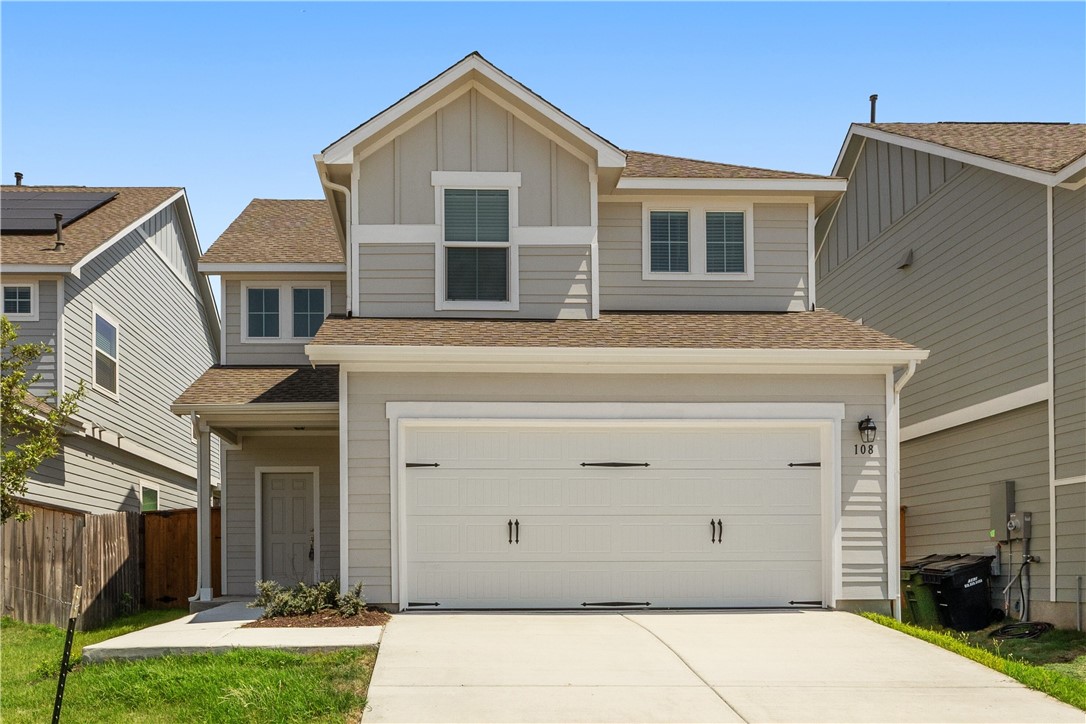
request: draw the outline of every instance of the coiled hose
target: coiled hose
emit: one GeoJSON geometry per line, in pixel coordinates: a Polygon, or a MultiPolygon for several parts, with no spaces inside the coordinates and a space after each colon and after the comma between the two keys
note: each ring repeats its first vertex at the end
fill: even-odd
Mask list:
{"type": "Polygon", "coordinates": [[[999,640],[1012,639],[1029,639],[1036,638],[1054,628],[1052,624],[1044,622],[1019,622],[1006,625],[991,632],[988,637],[999,640]]]}

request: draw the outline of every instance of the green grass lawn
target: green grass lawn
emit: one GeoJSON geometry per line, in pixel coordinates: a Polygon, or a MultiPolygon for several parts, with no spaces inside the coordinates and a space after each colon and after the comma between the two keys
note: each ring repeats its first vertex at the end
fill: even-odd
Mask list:
{"type": "MultiPolygon", "coordinates": [[[[376,649],[348,649],[326,654],[297,654],[264,650],[239,650],[228,653],[165,657],[140,661],[79,665],[77,660],[83,646],[185,615],[185,611],[151,611],[117,620],[106,628],[76,634],[73,652],[74,670],[68,675],[63,710],[63,720],[86,722],[339,722],[357,720],[365,703],[365,696],[376,655],[376,649]]],[[[52,626],[27,625],[5,618],[0,621],[0,718],[5,722],[47,722],[51,716],[65,632],[52,626]]]]}

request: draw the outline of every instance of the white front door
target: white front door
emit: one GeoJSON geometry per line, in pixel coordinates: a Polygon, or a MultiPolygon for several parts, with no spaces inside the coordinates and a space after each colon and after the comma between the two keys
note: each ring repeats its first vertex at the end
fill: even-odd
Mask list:
{"type": "Polygon", "coordinates": [[[673,607],[770,606],[822,602],[822,497],[818,431],[810,428],[658,427],[477,427],[418,429],[407,434],[405,572],[409,603],[453,608],[514,607],[594,608],[617,603],[673,607]]]}
{"type": "Polygon", "coordinates": [[[290,473],[264,473],[262,496],[262,579],[275,581],[284,586],[292,586],[299,582],[313,583],[314,553],[313,473],[294,472],[290,473]]]}

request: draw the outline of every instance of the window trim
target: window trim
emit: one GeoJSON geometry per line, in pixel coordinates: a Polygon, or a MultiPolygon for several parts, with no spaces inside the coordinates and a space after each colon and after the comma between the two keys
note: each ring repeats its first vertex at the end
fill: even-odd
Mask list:
{"type": "MultiPolygon", "coordinates": [[[[90,332],[91,342],[91,367],[92,387],[99,392],[115,399],[121,399],[121,369],[120,358],[122,347],[121,325],[116,317],[95,303],[92,308],[90,332]],[[98,383],[97,372],[96,356],[100,351],[97,345],[96,333],[97,317],[101,317],[115,328],[116,336],[116,355],[112,358],[115,364],[116,373],[115,386],[115,391],[112,391],[98,383]]],[[[108,357],[108,353],[102,352],[108,357]]]]}
{"type": "Polygon", "coordinates": [[[240,283],[240,303],[241,313],[239,322],[241,326],[240,333],[240,341],[244,344],[291,344],[311,341],[312,337],[293,337],[293,289],[324,289],[324,317],[329,317],[331,304],[331,284],[330,280],[298,281],[271,281],[245,280],[240,283]],[[275,337],[250,337],[248,330],[248,292],[249,288],[260,289],[278,289],[280,298],[279,321],[279,335],[275,337]]]}
{"type": "Polygon", "coordinates": [[[162,510],[161,501],[161,485],[141,479],[139,481],[140,512],[152,512],[162,510]],[[144,490],[154,490],[156,493],[156,508],[152,511],[145,511],[143,507],[144,490]]]}
{"type": "Polygon", "coordinates": [[[439,231],[435,247],[435,311],[519,311],[519,248],[516,231],[519,218],[519,190],[522,175],[518,172],[434,172],[430,175],[435,195],[435,222],[439,231]],[[509,228],[509,240],[505,242],[446,242],[445,235],[444,197],[446,189],[485,190],[504,190],[508,192],[509,228]],[[444,250],[449,247],[480,248],[504,248],[508,249],[507,264],[507,301],[496,301],[450,300],[446,298],[446,255],[444,250]]]}
{"type": "Polygon", "coordinates": [[[642,202],[642,280],[665,281],[754,281],[754,202],[736,199],[727,201],[690,202],[677,205],[671,204],[642,202]],[[712,212],[744,212],[744,272],[707,272],[707,228],[706,214],[712,212]],[[688,272],[664,272],[651,270],[651,214],[655,211],[688,212],[688,272]]]}
{"type": "Polygon", "coordinates": [[[8,288],[25,287],[30,287],[30,296],[31,312],[24,314],[9,314],[3,311],[2,305],[0,307],[0,313],[7,317],[9,321],[15,322],[26,321],[35,322],[40,321],[40,316],[38,288],[38,279],[13,282],[7,282],[2,284],[2,290],[0,290],[0,300],[3,299],[3,291],[8,288]]]}

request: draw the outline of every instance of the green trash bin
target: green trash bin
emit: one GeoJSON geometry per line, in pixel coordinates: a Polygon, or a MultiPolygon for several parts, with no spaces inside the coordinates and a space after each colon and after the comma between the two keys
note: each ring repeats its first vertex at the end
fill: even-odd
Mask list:
{"type": "Polygon", "coordinates": [[[920,570],[926,565],[960,558],[961,554],[934,554],[925,557],[904,562],[901,567],[902,620],[906,623],[922,626],[931,626],[939,623],[939,607],[935,599],[935,590],[925,582],[920,570]]]}

